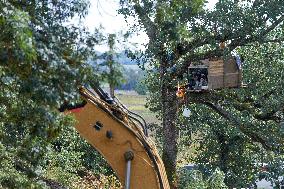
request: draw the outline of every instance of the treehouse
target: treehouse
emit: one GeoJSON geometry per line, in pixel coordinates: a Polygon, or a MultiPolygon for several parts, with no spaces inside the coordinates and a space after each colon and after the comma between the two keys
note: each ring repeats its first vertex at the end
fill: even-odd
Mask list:
{"type": "Polygon", "coordinates": [[[227,88],[236,88],[242,86],[242,78],[241,61],[239,57],[230,57],[226,58],[217,58],[207,59],[196,62],[192,62],[188,69],[188,87],[189,91],[193,91],[209,90],[227,88]]]}

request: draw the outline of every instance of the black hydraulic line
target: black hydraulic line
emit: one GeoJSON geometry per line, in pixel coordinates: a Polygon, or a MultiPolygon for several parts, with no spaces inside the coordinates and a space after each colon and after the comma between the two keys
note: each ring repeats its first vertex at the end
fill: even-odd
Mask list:
{"type": "Polygon", "coordinates": [[[139,123],[143,130],[143,132],[148,138],[148,132],[146,127],[142,124],[140,120],[130,115],[129,116],[130,118],[139,123]]]}
{"type": "Polygon", "coordinates": [[[115,97],[115,98],[119,103],[129,114],[134,115],[139,118],[140,118],[139,122],[138,119],[132,116],[129,116],[134,119],[140,123],[145,135],[148,137],[148,130],[146,121],[138,114],[135,113],[129,110],[125,105],[121,103],[119,99],[115,97]],[[141,119],[142,121],[144,124],[141,123],[141,119]]]}
{"type": "MultiPolygon", "coordinates": [[[[139,124],[140,123],[143,129],[145,135],[148,137],[148,130],[146,121],[139,115],[135,113],[128,110],[129,113],[138,117],[139,118],[140,118],[139,124]],[[142,120],[144,124],[141,123],[141,119],[142,120]]],[[[137,119],[138,121],[138,119],[132,116],[130,117],[137,119]]]]}
{"type": "MultiPolygon", "coordinates": [[[[144,119],[139,115],[133,112],[132,112],[125,107],[119,100],[119,99],[115,97],[121,106],[126,110],[127,110],[127,112],[140,118],[141,119],[141,120],[140,120],[134,117],[129,115],[129,117],[130,117],[139,123],[143,130],[144,134],[148,137],[147,125],[144,119]],[[143,123],[141,123],[141,121],[142,119],[143,123]]],[[[114,100],[108,96],[108,94],[104,92],[105,91],[98,86],[94,87],[93,88],[96,93],[97,93],[100,98],[101,99],[109,104],[114,104],[114,100]]],[[[88,90],[91,94],[93,92],[86,88],[84,89],[88,90]]]]}
{"type": "Polygon", "coordinates": [[[154,164],[155,168],[157,172],[158,177],[160,186],[161,189],[164,189],[163,182],[162,183],[161,173],[160,173],[156,159],[154,155],[151,151],[150,148],[147,143],[145,144],[144,142],[143,146],[144,144],[144,148],[145,148],[147,153],[152,160],[152,161],[154,164]]]}

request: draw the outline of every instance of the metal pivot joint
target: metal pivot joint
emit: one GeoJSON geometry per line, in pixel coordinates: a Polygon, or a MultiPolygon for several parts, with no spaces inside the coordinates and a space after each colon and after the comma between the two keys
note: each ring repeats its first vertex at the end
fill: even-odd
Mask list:
{"type": "Polygon", "coordinates": [[[134,158],[134,154],[133,151],[130,150],[124,153],[124,157],[126,162],[126,169],[125,184],[125,189],[130,189],[130,183],[131,167],[131,162],[134,158]]]}

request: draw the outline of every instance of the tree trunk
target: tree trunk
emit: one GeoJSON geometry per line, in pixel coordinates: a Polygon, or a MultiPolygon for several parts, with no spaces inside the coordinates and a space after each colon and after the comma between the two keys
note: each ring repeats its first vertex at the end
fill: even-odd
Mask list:
{"type": "Polygon", "coordinates": [[[162,157],[165,167],[170,185],[171,188],[176,188],[176,182],[175,184],[176,176],[176,162],[178,149],[177,148],[177,143],[178,131],[176,127],[177,111],[177,101],[175,91],[169,91],[166,86],[165,83],[162,89],[162,101],[163,123],[163,132],[164,136],[163,149],[162,157]]]}
{"type": "Polygon", "coordinates": [[[111,98],[114,98],[114,86],[110,84],[109,85],[110,94],[111,98]]]}
{"type": "MultiPolygon", "coordinates": [[[[113,54],[111,54],[109,58],[109,86],[110,94],[111,98],[114,98],[114,87],[115,87],[114,85],[115,81],[113,80],[117,79],[114,74],[114,70],[113,65],[114,63],[113,58],[113,54]]],[[[110,46],[110,49],[113,50],[113,48],[114,47],[110,46]]]]}

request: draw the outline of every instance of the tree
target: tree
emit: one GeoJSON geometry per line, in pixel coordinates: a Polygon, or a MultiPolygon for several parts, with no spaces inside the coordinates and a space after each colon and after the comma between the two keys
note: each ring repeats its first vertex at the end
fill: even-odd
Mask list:
{"type": "Polygon", "coordinates": [[[0,2],[1,13],[0,14],[0,60],[0,76],[1,74],[0,87],[1,111],[0,115],[1,151],[6,151],[1,158],[1,166],[4,159],[11,166],[1,167],[0,187],[18,188],[18,186],[30,188],[35,186],[38,180],[34,179],[38,176],[38,166],[49,148],[51,143],[59,134],[63,126],[67,124],[67,119],[56,110],[63,102],[78,99],[77,88],[81,83],[96,82],[96,77],[90,66],[86,62],[87,58],[93,53],[93,47],[97,42],[96,36],[88,33],[83,27],[65,24],[75,16],[83,17],[87,13],[88,1],[80,0],[73,1],[10,1],[0,2]],[[9,168],[11,168],[11,172],[16,173],[16,178],[3,173],[9,168]]]}
{"type": "MultiPolygon", "coordinates": [[[[138,18],[139,25],[144,28],[149,38],[146,53],[148,60],[155,69],[151,71],[153,80],[148,87],[152,94],[152,109],[160,110],[162,121],[164,138],[163,151],[162,157],[164,162],[168,177],[172,184],[174,180],[177,154],[177,139],[178,135],[177,120],[178,99],[175,94],[175,87],[177,84],[177,78],[181,79],[183,75],[187,72],[187,68],[192,61],[219,56],[225,56],[239,47],[257,43],[262,44],[270,42],[283,41],[283,35],[273,35],[273,32],[278,29],[283,30],[283,23],[284,17],[282,13],[284,3],[277,1],[238,1],[222,0],[218,2],[213,10],[208,10],[204,9],[204,1],[200,0],[178,1],[159,1],[145,0],[141,1],[121,0],[121,13],[127,16],[132,16],[138,18]],[[226,43],[226,49],[220,49],[218,43],[226,43]]],[[[191,98],[190,101],[200,104],[205,104],[211,110],[228,119],[230,119],[233,126],[238,126],[242,134],[248,137],[251,142],[255,142],[261,144],[264,148],[273,149],[272,145],[268,145],[266,140],[259,136],[258,132],[250,130],[251,127],[244,127],[237,116],[232,116],[219,105],[219,100],[226,102],[228,97],[237,100],[238,98],[233,91],[224,97],[224,93],[226,94],[227,90],[222,90],[219,92],[215,92],[204,95],[196,95],[195,98],[191,98]]],[[[242,106],[243,110],[248,110],[242,106]]],[[[275,111],[271,112],[274,116],[275,111]]],[[[278,108],[277,112],[282,109],[278,108]]]]}
{"type": "Polygon", "coordinates": [[[142,95],[146,95],[147,89],[144,81],[146,76],[145,75],[146,72],[140,69],[135,69],[129,68],[125,67],[127,68],[124,71],[125,83],[122,84],[119,88],[119,89],[126,90],[135,90],[138,94],[142,95]]]}
{"type": "Polygon", "coordinates": [[[117,55],[115,51],[115,43],[117,39],[116,34],[108,34],[107,40],[108,48],[109,46],[109,51],[103,54],[102,57],[106,60],[100,65],[103,66],[105,70],[102,73],[102,78],[109,84],[109,88],[111,97],[114,97],[114,91],[115,87],[117,87],[124,81],[123,72],[122,73],[123,68],[121,64],[120,63],[116,61],[117,55]]]}
{"type": "Polygon", "coordinates": [[[136,87],[135,86],[135,91],[140,95],[146,95],[147,91],[147,89],[145,85],[143,80],[139,80],[141,81],[138,81],[136,87]]]}
{"type": "Polygon", "coordinates": [[[183,170],[179,171],[181,172],[180,184],[179,182],[178,188],[183,189],[212,189],[210,188],[219,189],[223,189],[227,188],[224,183],[224,175],[220,170],[216,169],[208,179],[204,179],[203,176],[203,175],[200,171],[196,170],[190,170],[192,171],[187,170],[183,170]]]}
{"type": "Polygon", "coordinates": [[[144,27],[149,38],[149,42],[147,51],[149,59],[153,59],[153,66],[155,66],[159,72],[156,84],[158,84],[155,89],[160,94],[158,94],[160,101],[163,126],[164,140],[162,157],[164,162],[168,177],[171,183],[173,182],[175,175],[177,148],[177,137],[178,131],[175,122],[176,118],[177,101],[174,90],[168,90],[170,82],[173,78],[165,77],[167,73],[167,68],[173,65],[173,61],[169,58],[175,54],[171,55],[169,50],[173,45],[171,40],[175,40],[179,34],[179,29],[185,25],[181,25],[186,23],[186,17],[196,14],[202,5],[203,1],[194,1],[179,3],[176,0],[171,3],[166,1],[145,1],[141,2],[133,1],[121,1],[122,6],[121,11],[125,15],[137,16],[142,27],[144,27]],[[181,6],[188,8],[183,10],[177,10],[173,7],[181,8],[181,6]],[[180,16],[183,19],[179,19],[180,24],[175,23],[180,16]]]}

